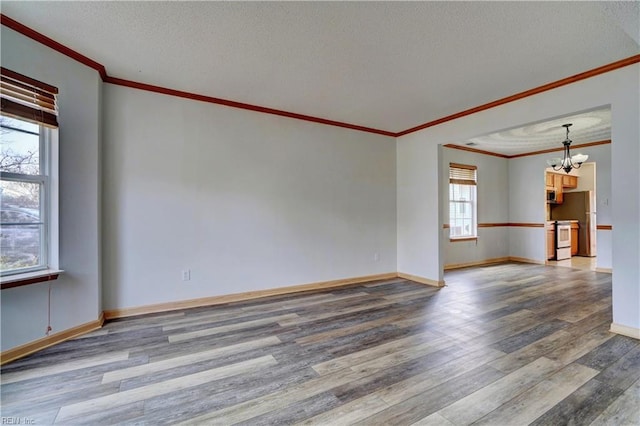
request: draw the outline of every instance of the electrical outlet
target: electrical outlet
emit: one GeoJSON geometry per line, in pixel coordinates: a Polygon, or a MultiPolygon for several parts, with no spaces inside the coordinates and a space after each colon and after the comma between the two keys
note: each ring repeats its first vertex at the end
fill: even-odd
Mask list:
{"type": "Polygon", "coordinates": [[[189,281],[191,278],[191,271],[188,269],[182,271],[182,280],[185,281],[189,281]]]}

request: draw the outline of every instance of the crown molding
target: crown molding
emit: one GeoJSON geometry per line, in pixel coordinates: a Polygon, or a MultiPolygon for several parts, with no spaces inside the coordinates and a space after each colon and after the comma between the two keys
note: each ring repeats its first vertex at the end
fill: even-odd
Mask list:
{"type": "Polygon", "coordinates": [[[640,54],[639,54],[599,67],[556,81],[552,82],[503,98],[472,108],[447,116],[426,123],[397,133],[396,137],[402,136],[440,124],[511,102],[515,101],[569,84],[628,66],[635,64],[640,62],[640,54]]]}
{"type": "Polygon", "coordinates": [[[366,127],[348,123],[335,121],[317,117],[300,114],[244,103],[187,92],[172,89],[108,76],[103,80],[106,83],[173,96],[199,101],[252,111],[280,116],[332,126],[340,127],[392,137],[394,137],[395,133],[373,128],[366,127]]]}
{"type": "MultiPolygon", "coordinates": [[[[454,149],[492,156],[508,159],[530,156],[554,152],[560,152],[564,150],[563,146],[559,148],[554,148],[512,155],[507,155],[463,146],[451,144],[445,144],[444,147],[454,149]]],[[[601,141],[597,141],[581,144],[573,145],[571,149],[590,147],[600,145],[610,144],[612,140],[603,140],[601,141]]]]}
{"type": "Polygon", "coordinates": [[[0,24],[5,26],[27,37],[77,61],[97,71],[103,81],[107,76],[106,70],[103,65],[72,49],[22,24],[3,14],[0,14],[0,24]]]}
{"type": "Polygon", "coordinates": [[[451,144],[444,144],[443,146],[447,148],[455,149],[459,150],[486,155],[498,157],[507,159],[511,157],[510,156],[503,154],[496,153],[479,149],[473,148],[466,146],[457,145],[451,144]]]}
{"type": "Polygon", "coordinates": [[[0,24],[77,61],[97,71],[104,82],[112,84],[205,102],[280,116],[322,124],[393,137],[399,137],[440,124],[537,94],[546,91],[605,73],[640,62],[640,54],[636,55],[556,81],[450,115],[398,132],[394,132],[347,123],[275,109],[171,89],[114,77],[108,75],[105,66],[9,17],[0,13],[0,24]]]}
{"type": "MultiPolygon", "coordinates": [[[[554,148],[536,151],[534,151],[527,153],[512,155],[507,158],[517,158],[527,156],[537,155],[542,154],[554,152],[560,152],[564,150],[564,146],[559,148],[554,148]]],[[[602,140],[600,141],[596,141],[582,144],[572,145],[570,149],[582,148],[600,145],[610,144],[612,140],[602,140]]]]}

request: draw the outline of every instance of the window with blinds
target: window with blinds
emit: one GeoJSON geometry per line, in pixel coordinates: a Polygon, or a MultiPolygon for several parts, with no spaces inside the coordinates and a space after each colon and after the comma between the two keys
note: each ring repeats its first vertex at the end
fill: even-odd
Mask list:
{"type": "Polygon", "coordinates": [[[20,119],[30,122],[44,125],[48,127],[58,127],[56,97],[58,93],[57,88],[33,79],[2,67],[0,69],[0,86],[1,108],[2,114],[9,117],[20,119]]]}
{"type": "Polygon", "coordinates": [[[52,206],[57,204],[57,200],[53,200],[58,188],[51,188],[57,181],[55,174],[57,167],[57,112],[56,97],[59,89],[0,66],[0,96],[1,100],[0,123],[0,276],[6,276],[58,268],[49,261],[57,251],[57,243],[53,237],[58,234],[51,231],[57,227],[57,213],[52,211],[52,206]]]}
{"type": "Polygon", "coordinates": [[[476,216],[477,212],[476,196],[477,178],[477,167],[472,165],[467,165],[454,163],[450,163],[449,170],[449,226],[451,239],[468,239],[477,237],[477,220],[476,216]]]}

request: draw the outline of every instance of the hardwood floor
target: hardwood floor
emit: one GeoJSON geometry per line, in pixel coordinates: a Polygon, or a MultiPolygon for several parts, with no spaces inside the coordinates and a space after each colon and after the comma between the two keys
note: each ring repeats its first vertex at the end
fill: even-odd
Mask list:
{"type": "Polygon", "coordinates": [[[102,329],[6,365],[1,369],[2,416],[36,424],[248,424],[478,425],[640,425],[640,341],[607,332],[611,322],[611,275],[572,269],[520,264],[505,264],[447,272],[447,287],[439,289],[398,279],[321,291],[110,321],[102,329]]]}

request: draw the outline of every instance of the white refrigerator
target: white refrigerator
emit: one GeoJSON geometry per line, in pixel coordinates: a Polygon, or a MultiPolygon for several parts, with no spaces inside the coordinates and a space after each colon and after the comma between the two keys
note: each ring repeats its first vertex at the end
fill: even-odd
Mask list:
{"type": "Polygon", "coordinates": [[[578,220],[579,224],[578,237],[578,256],[596,257],[596,213],[595,209],[596,205],[594,191],[579,191],[577,192],[565,192],[563,195],[563,200],[562,204],[554,205],[551,210],[551,220],[578,220]]]}

